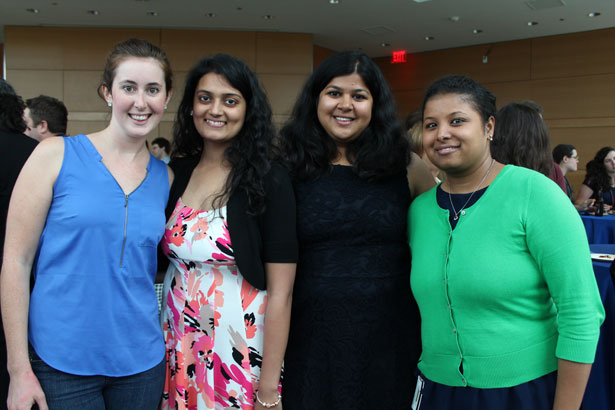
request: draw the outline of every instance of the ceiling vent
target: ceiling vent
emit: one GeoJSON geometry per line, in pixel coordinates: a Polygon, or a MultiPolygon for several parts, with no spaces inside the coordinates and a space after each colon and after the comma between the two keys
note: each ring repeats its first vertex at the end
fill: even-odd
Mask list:
{"type": "Polygon", "coordinates": [[[526,5],[533,10],[538,10],[547,9],[565,6],[565,2],[562,0],[530,0],[525,2],[526,5]]]}
{"type": "Polygon", "coordinates": [[[371,26],[373,27],[369,27],[361,29],[361,31],[374,36],[382,36],[388,34],[397,33],[392,29],[385,26],[371,26]]]}

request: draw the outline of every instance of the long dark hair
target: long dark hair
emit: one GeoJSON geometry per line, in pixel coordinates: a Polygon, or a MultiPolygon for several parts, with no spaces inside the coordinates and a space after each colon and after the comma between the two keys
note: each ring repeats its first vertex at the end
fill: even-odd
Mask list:
{"type": "Polygon", "coordinates": [[[272,123],[270,106],[256,76],[245,63],[234,57],[224,54],[217,54],[202,59],[192,68],[187,77],[183,96],[179,106],[173,130],[174,140],[172,157],[200,156],[204,148],[203,139],[196,129],[191,115],[196,88],[201,78],[208,73],[214,73],[222,76],[235,88],[240,91],[246,102],[245,120],[240,131],[231,141],[224,154],[226,159],[232,166],[226,182],[224,191],[214,200],[214,204],[220,205],[222,201],[239,189],[246,192],[248,199],[248,214],[261,214],[265,208],[265,198],[264,177],[271,167],[270,158],[270,149],[274,131],[272,123]]]}
{"type": "Polygon", "coordinates": [[[332,55],[322,62],[307,80],[294,106],[289,120],[280,132],[280,145],[285,161],[292,175],[300,179],[315,178],[329,170],[330,164],[338,154],[336,144],[320,124],[317,114],[320,93],[333,78],[358,73],[366,85],[373,97],[371,121],[365,130],[355,139],[348,143],[346,150],[348,158],[358,176],[365,179],[376,179],[388,176],[403,170],[408,164],[410,159],[410,147],[396,114],[394,98],[386,81],[377,65],[364,53],[348,51],[332,55]]]}
{"type": "Polygon", "coordinates": [[[606,170],[604,163],[604,159],[611,151],[615,151],[615,148],[607,146],[600,149],[596,154],[594,158],[587,163],[586,168],[586,179],[599,188],[607,192],[610,188],[611,184],[611,179],[606,170]]]}
{"type": "Polygon", "coordinates": [[[553,159],[551,151],[548,130],[538,111],[524,104],[510,103],[502,107],[496,115],[495,129],[491,149],[492,157],[503,164],[511,164],[535,170],[549,177],[553,169],[553,159]]]}

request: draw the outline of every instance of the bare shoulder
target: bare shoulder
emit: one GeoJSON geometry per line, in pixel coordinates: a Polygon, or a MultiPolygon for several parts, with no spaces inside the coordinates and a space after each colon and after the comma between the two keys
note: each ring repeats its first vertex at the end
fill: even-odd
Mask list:
{"type": "Polygon", "coordinates": [[[39,143],[24,166],[22,173],[26,175],[31,175],[39,179],[44,179],[49,178],[54,182],[59,172],[63,161],[64,153],[64,137],[51,137],[45,139],[39,143]]]}

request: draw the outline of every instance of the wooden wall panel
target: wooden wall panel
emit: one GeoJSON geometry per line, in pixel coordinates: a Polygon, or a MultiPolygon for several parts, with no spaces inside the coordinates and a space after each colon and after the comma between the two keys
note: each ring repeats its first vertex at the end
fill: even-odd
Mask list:
{"type": "Polygon", "coordinates": [[[531,69],[532,64],[531,57],[531,40],[516,41],[499,43],[487,46],[483,54],[487,56],[487,63],[483,63],[482,55],[480,61],[473,61],[478,67],[478,75],[477,80],[483,83],[505,82],[516,81],[524,81],[530,79],[531,69]]]}
{"type": "Polygon", "coordinates": [[[79,134],[90,134],[99,131],[103,129],[108,125],[108,121],[88,121],[72,120],[69,113],[69,120],[67,126],[67,133],[72,136],[79,134]]]}
{"type": "Polygon", "coordinates": [[[97,90],[102,78],[102,70],[96,71],[81,71],[65,70],[63,73],[63,101],[69,112],[105,112],[108,108],[106,104],[97,94],[97,90]]]}
{"type": "Polygon", "coordinates": [[[615,117],[615,71],[611,74],[580,77],[559,78],[531,81],[531,99],[541,104],[545,112],[544,117],[550,119],[559,119],[593,117],[615,117]]]}
{"type": "Polygon", "coordinates": [[[532,78],[550,78],[615,73],[615,29],[600,30],[532,39],[532,78]]]}
{"type": "Polygon", "coordinates": [[[21,95],[24,100],[30,98],[38,96],[42,94],[54,97],[63,100],[63,71],[59,70],[29,70],[7,69],[7,80],[13,87],[17,94],[21,95]]]}
{"type": "Polygon", "coordinates": [[[270,33],[256,33],[256,72],[260,74],[269,74],[273,73],[290,74],[307,74],[311,72],[313,61],[313,54],[312,36],[308,34],[270,33]]]}
{"type": "Polygon", "coordinates": [[[336,53],[335,51],[327,48],[317,46],[313,46],[313,68],[316,68],[323,61],[328,57],[336,53]]]}
{"type": "Polygon", "coordinates": [[[232,55],[240,59],[253,69],[256,67],[256,34],[252,32],[230,31],[184,30],[166,30],[161,30],[161,37],[160,44],[162,49],[166,51],[174,71],[189,71],[201,58],[211,54],[224,53],[232,55]]]}
{"type": "Polygon", "coordinates": [[[62,31],[51,28],[41,27],[5,27],[6,66],[7,70],[59,70],[63,69],[63,61],[64,37],[62,31]]]}
{"type": "Polygon", "coordinates": [[[101,75],[108,55],[116,43],[123,41],[129,38],[137,38],[146,40],[154,44],[160,44],[160,30],[146,29],[142,29],[78,28],[54,28],[62,33],[63,45],[63,68],[66,70],[90,70],[99,71],[101,75]]]}
{"type": "Polygon", "coordinates": [[[288,115],[291,111],[299,92],[307,78],[307,75],[295,74],[260,74],[259,76],[268,97],[272,110],[274,114],[288,115]]]}

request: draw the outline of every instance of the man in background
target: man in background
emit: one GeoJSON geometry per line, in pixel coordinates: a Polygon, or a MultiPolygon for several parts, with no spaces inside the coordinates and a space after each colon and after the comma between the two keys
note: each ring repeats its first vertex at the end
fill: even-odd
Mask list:
{"type": "Polygon", "coordinates": [[[170,160],[170,156],[169,156],[171,148],[170,143],[167,139],[160,137],[153,140],[151,146],[151,153],[157,158],[168,164],[170,160]]]}
{"type": "Polygon", "coordinates": [[[59,99],[43,95],[26,100],[26,108],[24,112],[24,119],[27,126],[25,134],[39,141],[52,136],[62,136],[66,135],[68,113],[64,104],[59,99]]]}

